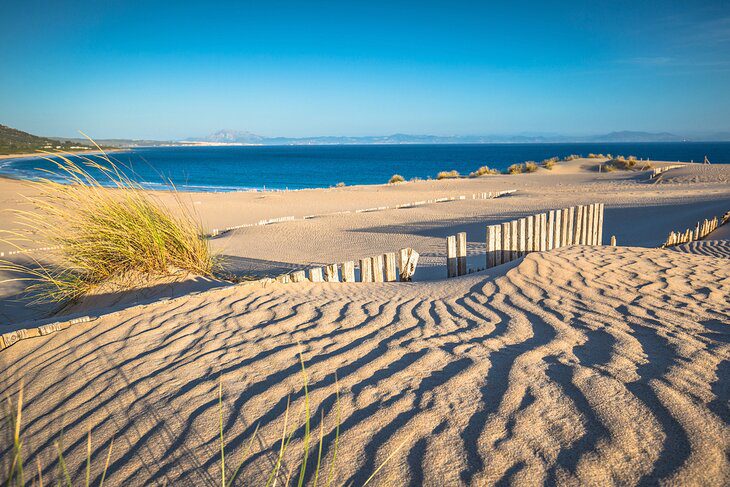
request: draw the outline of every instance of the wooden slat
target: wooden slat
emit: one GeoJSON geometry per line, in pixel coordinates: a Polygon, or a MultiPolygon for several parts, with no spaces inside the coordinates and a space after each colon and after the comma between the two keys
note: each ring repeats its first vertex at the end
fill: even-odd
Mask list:
{"type": "Polygon", "coordinates": [[[617,245],[617,241],[615,236],[613,235],[612,234],[610,241],[610,245],[615,247],[617,245]]]}
{"type": "Polygon", "coordinates": [[[555,220],[554,229],[553,244],[553,248],[558,248],[561,246],[561,242],[562,236],[561,237],[562,223],[562,213],[559,209],[555,211],[555,220]]]}
{"type": "Polygon", "coordinates": [[[360,272],[360,282],[372,282],[373,277],[372,274],[372,260],[369,258],[364,258],[359,260],[360,272]]]}
{"type": "Polygon", "coordinates": [[[383,270],[384,263],[382,255],[378,255],[371,258],[372,263],[373,279],[374,282],[384,282],[384,268],[383,270]]]}
{"type": "Polygon", "coordinates": [[[306,276],[306,272],[303,270],[300,270],[292,272],[291,277],[292,282],[303,282],[308,280],[306,276]]]}
{"type": "Polygon", "coordinates": [[[518,220],[513,220],[509,222],[510,226],[510,260],[515,260],[518,256],[517,248],[518,244],[518,220]]]}
{"type": "Polygon", "coordinates": [[[309,269],[309,275],[310,281],[315,282],[323,282],[323,275],[322,268],[311,268],[313,269],[309,269]]]}
{"type": "Polygon", "coordinates": [[[340,264],[340,269],[343,282],[355,282],[355,274],[354,270],[355,266],[354,261],[347,261],[340,264]]]}
{"type": "Polygon", "coordinates": [[[569,207],[568,210],[567,228],[566,232],[567,241],[567,245],[574,245],[574,235],[575,211],[575,207],[569,207]]]}
{"type": "Polygon", "coordinates": [[[534,252],[535,232],[535,215],[529,215],[526,220],[526,252],[534,252]]]}
{"type": "Polygon", "coordinates": [[[457,256],[457,270],[459,276],[467,274],[467,236],[465,232],[460,232],[456,234],[457,256]]]}
{"type": "Polygon", "coordinates": [[[604,216],[604,203],[599,203],[599,211],[598,215],[599,221],[597,229],[597,245],[603,245],[603,238],[604,216]]]}
{"type": "Polygon", "coordinates": [[[502,225],[494,225],[495,233],[495,246],[494,257],[495,265],[501,265],[503,262],[502,232],[502,225]]]}
{"type": "Polygon", "coordinates": [[[588,234],[588,216],[589,210],[588,206],[584,205],[582,214],[581,223],[581,245],[588,245],[587,232],[588,234]]]}
{"type": "Polygon", "coordinates": [[[547,237],[547,250],[553,250],[553,240],[555,237],[555,210],[550,210],[548,213],[547,237]]]}
{"type": "Polygon", "coordinates": [[[561,236],[560,242],[561,247],[568,246],[568,231],[569,211],[568,207],[561,210],[562,213],[561,218],[561,232],[560,236],[561,236]]]}
{"type": "Polygon", "coordinates": [[[511,261],[511,255],[510,251],[511,247],[511,239],[510,222],[505,222],[501,224],[502,244],[502,263],[506,263],[511,261]]]}
{"type": "Polygon", "coordinates": [[[330,264],[325,266],[324,275],[326,282],[339,282],[338,270],[337,269],[337,264],[330,264]]]}
{"type": "Polygon", "coordinates": [[[385,266],[385,282],[392,282],[398,280],[398,273],[396,263],[396,254],[393,252],[384,254],[385,266]]]}
{"type": "Polygon", "coordinates": [[[594,237],[593,239],[594,231],[594,221],[595,213],[593,204],[589,205],[588,206],[587,225],[586,240],[586,245],[594,245],[594,237]]]}
{"type": "Polygon", "coordinates": [[[518,255],[521,257],[525,255],[527,250],[526,246],[527,236],[526,234],[527,230],[527,223],[526,218],[521,218],[518,222],[518,245],[517,247],[518,251],[518,255]]]}
{"type": "Polygon", "coordinates": [[[495,229],[495,225],[491,225],[486,227],[486,268],[490,268],[496,265],[495,257],[494,253],[496,249],[496,244],[495,240],[496,234],[495,229]]]}
{"type": "Polygon", "coordinates": [[[548,214],[544,213],[539,214],[540,224],[540,233],[539,251],[547,251],[547,234],[548,230],[547,223],[547,215],[548,214]]]}
{"type": "Polygon", "coordinates": [[[447,236],[447,277],[449,278],[454,277],[458,275],[458,271],[456,249],[457,248],[456,241],[456,236],[447,236]]]}

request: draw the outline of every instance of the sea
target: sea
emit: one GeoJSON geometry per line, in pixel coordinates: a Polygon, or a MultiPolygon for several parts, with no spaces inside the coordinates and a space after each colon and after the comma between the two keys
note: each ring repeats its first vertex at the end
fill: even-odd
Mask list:
{"type": "MultiPolygon", "coordinates": [[[[332,187],[340,183],[347,185],[384,184],[396,173],[406,178],[435,178],[439,171],[456,170],[464,176],[484,165],[501,170],[514,163],[543,160],[555,156],[562,158],[572,154],[586,156],[591,152],[666,161],[701,162],[707,156],[711,163],[730,164],[730,142],[666,142],[662,143],[578,143],[522,144],[366,145],[229,146],[140,147],[110,154],[128,174],[145,187],[152,189],[167,189],[170,182],[180,191],[207,191],[276,190],[332,187]]],[[[0,174],[16,178],[35,179],[49,176],[45,171],[55,169],[51,162],[40,158],[0,159],[0,174]]]]}

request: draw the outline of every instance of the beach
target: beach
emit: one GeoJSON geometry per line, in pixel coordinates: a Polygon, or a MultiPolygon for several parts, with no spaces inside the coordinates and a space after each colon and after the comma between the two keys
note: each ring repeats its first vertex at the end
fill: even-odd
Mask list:
{"type": "MultiPolygon", "coordinates": [[[[182,201],[198,218],[231,275],[258,278],[410,248],[421,254],[413,283],[239,283],[188,276],[185,282],[141,283],[138,290],[90,299],[64,311],[67,318],[88,315],[98,318],[43,337],[22,340],[0,352],[0,392],[11,395],[24,388],[28,462],[50,474],[54,465],[54,444],[63,428],[65,455],[73,475],[83,475],[87,433],[91,429],[95,480],[113,437],[114,445],[108,478],[111,485],[204,485],[219,482],[219,385],[227,454],[235,465],[254,438],[251,454],[240,471],[247,484],[265,484],[286,421],[300,420],[305,401],[300,353],[306,367],[314,431],[324,422],[323,463],[336,462],[336,484],[362,485],[386,459],[374,485],[641,484],[697,485],[720,484],[730,477],[730,390],[728,386],[730,355],[730,225],[722,226],[702,241],[660,249],[670,231],[685,229],[730,210],[730,165],[686,164],[650,181],[648,171],[597,172],[603,160],[577,159],[535,173],[290,191],[210,193],[182,193],[182,201]],[[532,254],[485,271],[485,227],[553,209],[596,203],[605,204],[603,245],[566,247],[532,254]],[[468,275],[446,280],[446,236],[467,233],[468,275]],[[515,193],[487,200],[476,195],[509,190],[515,193]],[[338,449],[333,440],[339,423],[338,449]],[[614,235],[619,246],[606,245],[614,235]],[[286,415],[289,399],[294,418],[286,415]]],[[[19,304],[20,283],[0,283],[2,333],[56,319],[52,306],[19,304]]],[[[0,178],[0,202],[5,209],[29,209],[26,199],[36,191],[21,181],[0,178]]],[[[0,230],[15,229],[11,212],[1,212],[0,230]]],[[[12,255],[12,259],[53,258],[50,252],[12,255]]],[[[176,195],[160,191],[155,196],[171,206],[176,195]]],[[[303,433],[298,429],[291,443],[301,451],[303,433]]],[[[13,252],[13,247],[0,243],[0,252],[13,252]]],[[[299,465],[292,453],[285,466],[299,465]]]]}

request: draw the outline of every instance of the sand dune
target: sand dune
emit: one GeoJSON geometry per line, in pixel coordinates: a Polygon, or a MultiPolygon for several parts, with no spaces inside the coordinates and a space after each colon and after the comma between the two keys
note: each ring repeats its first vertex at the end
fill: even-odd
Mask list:
{"type": "MultiPolygon", "coordinates": [[[[394,449],[406,442],[376,478],[378,485],[534,484],[595,485],[668,482],[677,485],[716,484],[730,477],[729,377],[730,269],[726,259],[677,251],[625,247],[569,248],[527,257],[500,277],[481,273],[444,282],[423,283],[238,286],[113,314],[46,339],[24,341],[3,352],[3,392],[12,392],[25,381],[28,453],[38,456],[50,476],[52,446],[62,425],[72,471],[80,475],[87,428],[94,427],[94,457],[99,463],[112,436],[116,442],[110,481],[115,485],[205,485],[217,482],[217,387],[219,373],[223,378],[230,459],[241,453],[257,424],[261,424],[252,459],[243,468],[248,483],[261,484],[281,428],[288,394],[297,408],[303,403],[297,351],[301,349],[307,364],[316,419],[324,410],[327,433],[334,427],[335,372],[340,381],[342,414],[337,483],[361,484],[394,449]]],[[[329,436],[323,449],[330,462],[333,445],[329,436]]]]}

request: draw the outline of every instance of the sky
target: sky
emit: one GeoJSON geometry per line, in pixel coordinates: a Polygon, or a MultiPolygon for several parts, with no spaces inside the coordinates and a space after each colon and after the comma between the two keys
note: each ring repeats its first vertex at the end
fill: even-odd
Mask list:
{"type": "Polygon", "coordinates": [[[0,5],[0,123],[41,135],[74,137],[79,129],[96,138],[173,139],[206,135],[223,128],[270,136],[422,134],[449,135],[476,135],[536,133],[587,135],[619,130],[664,131],[683,134],[730,130],[730,5],[729,1],[505,2],[353,1],[321,2],[238,1],[234,2],[76,1],[1,0],[0,5]]]}

